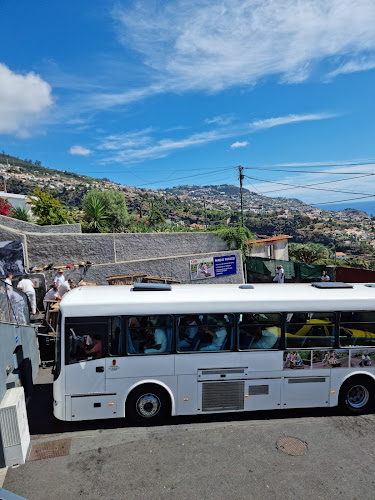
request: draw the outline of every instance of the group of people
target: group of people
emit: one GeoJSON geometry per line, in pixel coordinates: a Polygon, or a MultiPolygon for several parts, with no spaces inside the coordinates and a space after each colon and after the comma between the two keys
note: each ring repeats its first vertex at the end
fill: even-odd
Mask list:
{"type": "Polygon", "coordinates": [[[63,269],[59,269],[54,279],[54,282],[52,286],[46,293],[43,299],[43,305],[46,312],[48,304],[47,300],[48,301],[58,301],[62,300],[63,296],[73,288],[76,286],[73,280],[71,279],[66,280],[63,273],[63,269]]]}
{"type": "MultiPolygon", "coordinates": [[[[282,265],[278,265],[275,272],[275,276],[273,279],[274,282],[280,283],[284,283],[285,279],[285,272],[282,265]]],[[[322,273],[320,280],[322,282],[328,282],[330,281],[330,277],[327,273],[327,271],[323,270],[322,273]]]]}
{"type": "Polygon", "coordinates": [[[326,353],[323,360],[323,365],[326,366],[333,367],[337,367],[341,366],[341,364],[337,356],[337,355],[336,351],[330,351],[326,353]]]}
{"type": "Polygon", "coordinates": [[[285,364],[285,368],[303,368],[304,366],[303,361],[300,356],[298,352],[294,352],[288,352],[286,357],[285,364]]]}

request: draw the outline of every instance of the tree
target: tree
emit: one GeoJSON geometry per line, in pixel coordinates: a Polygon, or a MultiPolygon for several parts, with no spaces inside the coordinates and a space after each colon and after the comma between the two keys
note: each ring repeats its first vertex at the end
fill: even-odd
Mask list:
{"type": "Polygon", "coordinates": [[[12,207],[7,199],[0,198],[0,215],[9,216],[10,213],[12,209],[12,207]]]}
{"type": "Polygon", "coordinates": [[[31,201],[33,213],[37,218],[38,225],[48,225],[65,224],[70,222],[69,216],[59,200],[55,198],[56,192],[52,193],[48,191],[42,191],[41,189],[37,189],[33,192],[35,197],[31,201]]]}
{"type": "Polygon", "coordinates": [[[249,240],[253,240],[253,236],[250,230],[245,226],[234,226],[229,228],[222,226],[216,233],[219,237],[225,241],[228,247],[228,249],[232,249],[233,247],[242,251],[243,258],[245,258],[245,242],[249,240]]]}
{"type": "Polygon", "coordinates": [[[149,222],[150,226],[154,227],[158,225],[165,224],[165,220],[159,209],[154,205],[154,202],[151,203],[151,208],[149,218],[149,222]]]}
{"type": "Polygon", "coordinates": [[[96,193],[92,193],[91,197],[87,195],[83,201],[83,209],[85,213],[84,221],[88,224],[83,228],[88,231],[96,233],[107,232],[109,231],[107,226],[108,216],[106,211],[106,207],[102,199],[99,198],[96,193]]]}
{"type": "Polygon", "coordinates": [[[330,250],[322,244],[310,243],[302,244],[290,243],[288,247],[289,247],[289,256],[295,260],[309,264],[323,259],[328,259],[330,256],[330,250]]]}
{"type": "Polygon", "coordinates": [[[115,232],[117,233],[126,231],[129,223],[129,218],[124,195],[118,191],[112,190],[107,190],[91,189],[85,196],[83,200],[83,209],[85,213],[85,219],[90,227],[96,232],[115,232]]]}

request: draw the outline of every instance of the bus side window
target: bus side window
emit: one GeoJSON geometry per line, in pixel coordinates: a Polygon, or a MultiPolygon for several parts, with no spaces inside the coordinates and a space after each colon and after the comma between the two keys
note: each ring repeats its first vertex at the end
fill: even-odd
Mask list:
{"type": "Polygon", "coordinates": [[[375,347],[375,312],[369,311],[363,312],[359,312],[346,313],[340,313],[340,328],[339,343],[341,347],[360,346],[375,347]]]}
{"type": "Polygon", "coordinates": [[[239,350],[268,349],[279,349],[281,333],[281,326],[282,316],[278,313],[268,313],[246,314],[245,313],[240,315],[240,319],[238,328],[239,350]]]}
{"type": "Polygon", "coordinates": [[[334,336],[335,314],[327,312],[313,312],[311,313],[293,313],[292,316],[287,315],[287,318],[291,318],[286,323],[286,335],[285,339],[287,348],[304,348],[327,347],[333,347],[334,343],[334,336]]]}
{"type": "Polygon", "coordinates": [[[94,318],[87,318],[81,317],[79,318],[66,318],[65,325],[65,364],[72,364],[84,361],[105,357],[106,351],[108,332],[108,319],[103,320],[99,317],[97,322],[94,318]]]}
{"type": "Polygon", "coordinates": [[[128,317],[128,327],[127,350],[128,354],[155,354],[170,353],[172,349],[172,317],[168,315],[151,315],[149,316],[136,316],[128,317]]]}

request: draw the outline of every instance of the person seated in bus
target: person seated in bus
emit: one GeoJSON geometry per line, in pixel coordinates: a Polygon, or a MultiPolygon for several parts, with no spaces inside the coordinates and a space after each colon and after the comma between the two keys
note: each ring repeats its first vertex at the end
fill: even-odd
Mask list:
{"type": "Polygon", "coordinates": [[[200,347],[199,351],[217,351],[223,349],[224,347],[227,335],[227,330],[225,326],[224,322],[219,320],[216,327],[208,326],[203,328],[203,333],[208,335],[211,339],[211,343],[202,347],[200,347]]]}
{"type": "Polygon", "coordinates": [[[259,325],[258,329],[252,330],[251,335],[255,334],[254,336],[255,338],[248,347],[251,349],[272,349],[275,345],[279,337],[278,333],[279,329],[276,327],[272,327],[264,328],[262,329],[259,325]]]}
{"type": "Polygon", "coordinates": [[[92,355],[97,359],[101,358],[103,354],[102,351],[102,340],[100,335],[94,335],[92,340],[93,344],[92,345],[88,345],[84,344],[83,349],[84,352],[86,356],[90,356],[92,355]]]}
{"type": "Polygon", "coordinates": [[[147,334],[151,336],[150,340],[148,341],[144,350],[144,354],[158,353],[162,353],[166,351],[167,345],[167,335],[164,328],[157,327],[153,326],[149,321],[149,327],[147,330],[147,334]]]}
{"type": "Polygon", "coordinates": [[[144,336],[141,334],[145,332],[141,328],[141,322],[137,317],[133,316],[128,319],[129,334],[128,337],[128,341],[129,345],[128,347],[129,353],[133,354],[140,353],[141,345],[143,346],[145,342],[144,336]]]}
{"type": "Polygon", "coordinates": [[[185,350],[189,350],[193,345],[199,329],[200,321],[198,316],[190,315],[185,315],[180,318],[179,331],[179,349],[185,350]]]}

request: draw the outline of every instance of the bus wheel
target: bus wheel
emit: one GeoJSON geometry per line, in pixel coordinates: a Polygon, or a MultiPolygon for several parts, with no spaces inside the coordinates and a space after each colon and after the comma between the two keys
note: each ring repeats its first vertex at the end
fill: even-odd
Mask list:
{"type": "Polygon", "coordinates": [[[150,384],[141,386],[134,389],[127,399],[126,408],[126,414],[132,421],[148,423],[157,423],[171,415],[171,409],[170,398],[167,392],[159,386],[150,384]]]}
{"type": "Polygon", "coordinates": [[[375,383],[367,377],[354,377],[344,382],[340,390],[339,403],[348,414],[357,414],[366,413],[374,407],[374,402],[375,383]]]}

